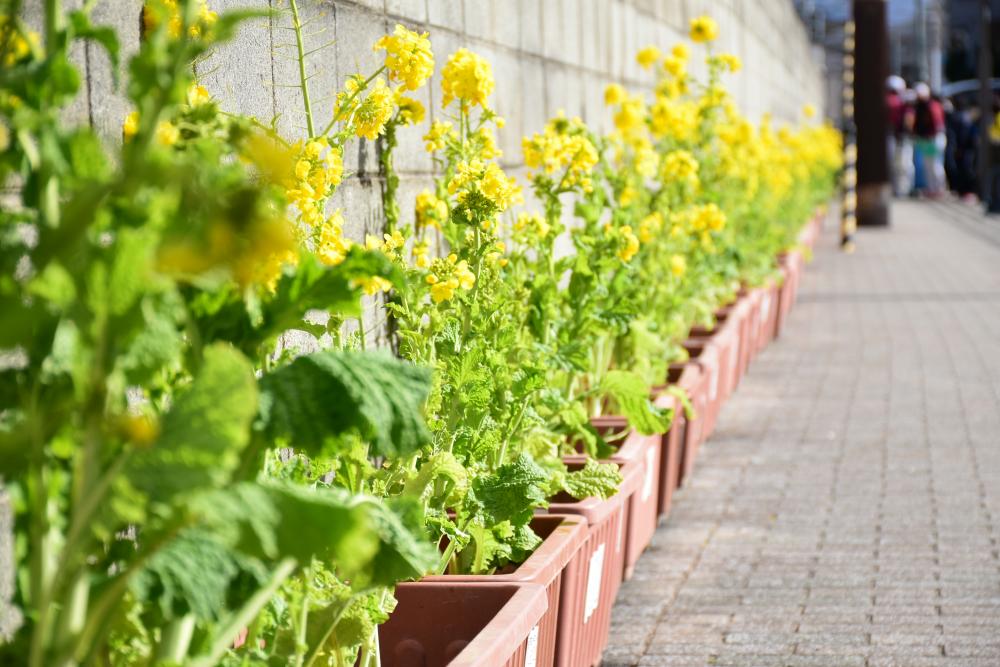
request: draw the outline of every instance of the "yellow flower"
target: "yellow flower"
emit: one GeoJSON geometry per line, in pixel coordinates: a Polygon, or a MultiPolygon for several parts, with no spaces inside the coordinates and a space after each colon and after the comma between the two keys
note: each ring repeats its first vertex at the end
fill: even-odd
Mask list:
{"type": "Polygon", "coordinates": [[[631,96],[624,100],[621,104],[620,110],[615,114],[614,119],[615,126],[623,133],[627,134],[633,131],[642,125],[645,119],[645,105],[641,96],[631,96]]]}
{"type": "Polygon", "coordinates": [[[187,104],[192,107],[196,107],[211,102],[211,96],[206,88],[196,83],[192,83],[188,88],[186,95],[187,104]]]}
{"type": "Polygon", "coordinates": [[[640,246],[639,240],[634,234],[630,225],[623,225],[619,231],[625,244],[618,250],[617,255],[623,262],[628,262],[638,253],[640,246]]]}
{"type": "Polygon", "coordinates": [[[425,109],[422,103],[415,99],[401,96],[398,103],[400,116],[408,125],[416,125],[424,121],[425,115],[425,109]]]}
{"type": "Polygon", "coordinates": [[[462,107],[466,108],[471,105],[478,105],[486,109],[486,98],[493,92],[495,84],[490,63],[480,56],[463,47],[451,55],[442,73],[443,106],[448,106],[456,97],[460,102],[462,107]]]}
{"type": "Polygon", "coordinates": [[[817,113],[816,107],[811,104],[805,104],[802,110],[803,114],[806,118],[810,119],[815,117],[817,113]]]}
{"type": "Polygon", "coordinates": [[[371,296],[383,292],[389,291],[393,286],[389,280],[378,276],[371,276],[369,277],[352,279],[352,285],[361,287],[362,291],[367,295],[371,296]]]}
{"type": "Polygon", "coordinates": [[[716,56],[717,60],[724,68],[733,73],[739,72],[742,67],[742,61],[737,55],[730,53],[721,53],[716,56]]]}
{"type": "Polygon", "coordinates": [[[343,220],[341,211],[337,209],[331,217],[325,221],[321,227],[318,241],[316,247],[316,253],[321,262],[329,266],[334,266],[343,262],[351,246],[351,242],[343,236],[342,228],[343,220]]]}
{"type": "Polygon", "coordinates": [[[427,242],[415,242],[412,249],[412,254],[414,261],[414,266],[421,268],[426,268],[430,266],[429,247],[427,242]]]}
{"type": "Polygon", "coordinates": [[[40,38],[38,34],[30,31],[23,35],[17,28],[17,24],[6,15],[0,16],[0,45],[4,45],[3,58],[0,62],[4,68],[10,68],[31,53],[32,47],[40,44],[40,38]]]}
{"type": "Polygon", "coordinates": [[[690,25],[690,39],[695,42],[700,43],[714,41],[718,36],[718,25],[713,19],[707,16],[699,16],[691,20],[690,25]]]}
{"type": "Polygon", "coordinates": [[[639,238],[642,243],[648,243],[653,240],[662,227],[663,221],[662,215],[658,212],[653,212],[647,216],[640,222],[639,229],[639,238]]]}
{"type": "Polygon", "coordinates": [[[678,43],[671,48],[671,55],[677,59],[685,61],[689,59],[690,55],[690,50],[686,43],[678,43]]]}
{"type": "Polygon", "coordinates": [[[687,266],[685,257],[678,254],[671,255],[670,264],[670,268],[673,275],[677,277],[683,276],[686,271],[687,266]]]}
{"type": "Polygon", "coordinates": [[[172,146],[180,139],[180,133],[177,127],[173,124],[169,122],[163,121],[157,125],[155,136],[157,142],[164,146],[172,146]]]}
{"type": "Polygon", "coordinates": [[[658,48],[653,45],[649,45],[639,51],[636,58],[639,65],[645,69],[651,68],[660,58],[662,54],[658,48]]]}
{"type": "Polygon", "coordinates": [[[677,150],[669,152],[664,158],[661,171],[661,175],[664,181],[671,181],[683,183],[693,186],[698,184],[699,163],[691,153],[685,150],[677,150]]]}
{"type": "Polygon", "coordinates": [[[521,190],[514,179],[508,177],[499,166],[494,163],[489,163],[483,173],[481,188],[482,193],[493,202],[499,211],[504,211],[521,190]]]}
{"type": "Polygon", "coordinates": [[[431,264],[431,271],[425,280],[431,287],[430,293],[433,301],[439,303],[453,298],[455,291],[459,289],[469,290],[473,287],[476,281],[475,275],[470,269],[466,260],[458,261],[456,254],[450,254],[446,259],[435,259],[431,264]]]}
{"type": "Polygon", "coordinates": [[[438,198],[435,194],[428,190],[425,190],[417,195],[415,208],[416,216],[416,225],[418,229],[426,227],[434,227],[440,229],[442,223],[448,219],[448,206],[446,202],[438,198]]]}
{"type": "Polygon", "coordinates": [[[542,240],[550,233],[550,226],[543,216],[536,213],[519,213],[513,224],[513,229],[517,238],[523,241],[536,240],[542,240]]]}
{"type": "Polygon", "coordinates": [[[430,130],[424,135],[425,147],[426,151],[430,153],[440,150],[444,148],[448,139],[457,140],[457,134],[454,130],[451,122],[434,121],[431,125],[430,130]]]}
{"type": "Polygon", "coordinates": [[[416,90],[433,74],[434,60],[427,32],[421,34],[408,30],[403,25],[396,24],[393,35],[382,36],[374,45],[374,51],[386,50],[385,64],[390,80],[401,82],[407,90],[416,90]]]}
{"type": "Polygon", "coordinates": [[[702,231],[719,231],[724,228],[726,221],[726,215],[716,204],[712,203],[702,206],[696,207],[693,213],[693,219],[692,223],[695,230],[702,231]]]}
{"type": "Polygon", "coordinates": [[[124,140],[127,141],[131,140],[137,133],[139,129],[139,116],[138,111],[132,111],[125,118],[122,129],[124,140]]]}
{"type": "MultiPolygon", "coordinates": [[[[439,282],[435,279],[434,283],[431,286],[430,293],[434,303],[440,303],[451,299],[459,285],[456,278],[451,278],[446,281],[439,282]]],[[[428,275],[428,283],[435,276],[428,275]]]]}
{"type": "Polygon", "coordinates": [[[155,415],[143,413],[144,414],[130,414],[122,417],[119,421],[119,429],[123,437],[129,442],[140,447],[150,446],[158,437],[160,433],[160,427],[159,422],[155,415]]]}
{"type": "Polygon", "coordinates": [[[355,130],[356,136],[374,140],[383,132],[385,125],[391,117],[393,109],[394,96],[392,91],[382,78],[378,78],[375,82],[367,97],[360,103],[354,113],[355,130]]]}
{"type": "Polygon", "coordinates": [[[620,104],[627,96],[625,89],[620,85],[616,83],[612,83],[605,88],[604,97],[605,104],[609,106],[620,104]]]}
{"type": "Polygon", "coordinates": [[[683,78],[686,74],[686,68],[687,60],[671,55],[664,58],[663,67],[667,73],[676,78],[683,78]]]}

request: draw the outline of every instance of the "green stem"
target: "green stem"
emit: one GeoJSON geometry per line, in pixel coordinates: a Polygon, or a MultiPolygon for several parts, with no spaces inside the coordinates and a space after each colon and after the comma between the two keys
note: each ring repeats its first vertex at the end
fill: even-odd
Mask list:
{"type": "Polygon", "coordinates": [[[290,6],[293,18],[293,29],[295,34],[299,75],[308,132],[310,140],[315,137],[313,116],[310,99],[308,83],[308,78],[305,67],[305,52],[302,31],[302,27],[296,0],[290,0],[290,6]]]}
{"type": "Polygon", "coordinates": [[[181,664],[187,656],[195,628],[196,618],[191,612],[179,618],[174,619],[162,630],[161,640],[157,646],[154,658],[154,665],[163,662],[181,664]]]}
{"type": "Polygon", "coordinates": [[[350,108],[353,102],[361,92],[381,74],[386,70],[384,65],[370,76],[362,82],[362,83],[344,102],[322,132],[320,136],[325,136],[329,134],[332,129],[337,122],[343,119],[345,110],[350,108]]]}
{"type": "Polygon", "coordinates": [[[251,596],[241,609],[231,616],[220,628],[217,632],[208,653],[196,658],[189,663],[189,667],[213,667],[218,664],[220,660],[242,628],[246,627],[269,601],[280,586],[294,571],[297,566],[295,559],[291,558],[285,558],[276,565],[270,578],[264,586],[251,596]]]}

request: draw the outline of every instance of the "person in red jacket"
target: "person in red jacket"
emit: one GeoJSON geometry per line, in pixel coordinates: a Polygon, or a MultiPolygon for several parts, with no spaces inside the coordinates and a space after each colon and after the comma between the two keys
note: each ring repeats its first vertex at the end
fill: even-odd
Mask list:
{"type": "Polygon", "coordinates": [[[932,197],[941,196],[944,192],[945,183],[944,162],[944,152],[946,140],[944,111],[940,102],[932,96],[929,86],[924,83],[919,83],[914,87],[917,99],[911,110],[907,111],[905,122],[914,137],[914,148],[923,168],[926,184],[924,193],[932,197]]]}

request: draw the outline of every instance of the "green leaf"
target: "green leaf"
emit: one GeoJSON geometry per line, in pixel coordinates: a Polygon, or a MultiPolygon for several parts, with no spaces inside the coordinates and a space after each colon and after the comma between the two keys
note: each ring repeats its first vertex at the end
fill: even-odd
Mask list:
{"type": "Polygon", "coordinates": [[[567,473],[563,483],[564,489],[575,498],[580,499],[591,497],[608,498],[616,493],[623,479],[619,467],[612,463],[600,463],[593,459],[588,458],[584,467],[580,470],[567,473]]]}
{"type": "Polygon", "coordinates": [[[67,269],[57,262],[50,262],[40,274],[29,283],[28,292],[50,302],[59,309],[66,309],[75,302],[77,295],[76,288],[72,276],[67,269]]]}
{"type": "Polygon", "coordinates": [[[424,535],[422,515],[419,504],[414,500],[403,497],[387,501],[372,499],[366,502],[367,517],[371,521],[379,540],[378,550],[364,579],[368,584],[391,586],[399,581],[416,579],[432,570],[438,561],[439,555],[432,542],[424,535]]]}
{"type": "Polygon", "coordinates": [[[124,228],[118,231],[115,255],[111,265],[107,295],[111,315],[123,315],[149,287],[152,256],[157,240],[156,234],[149,229],[132,229],[124,228]]]}
{"type": "Polygon", "coordinates": [[[601,382],[601,390],[613,397],[618,407],[634,429],[645,435],[664,433],[670,428],[671,411],[658,408],[649,400],[649,388],[642,378],[633,372],[618,370],[613,370],[608,372],[601,382]]]}
{"type": "Polygon", "coordinates": [[[422,409],[430,388],[430,375],[427,370],[398,360],[384,353],[363,353],[327,350],[301,357],[262,378],[262,425],[269,437],[282,439],[297,448],[312,452],[318,452],[328,439],[355,430],[374,445],[373,454],[387,456],[407,455],[431,441],[422,417],[422,409]]]}
{"type": "Polygon", "coordinates": [[[350,577],[366,571],[378,550],[378,537],[367,501],[352,497],[340,489],[320,489],[275,482],[244,482],[233,486],[196,495],[189,500],[188,507],[224,544],[249,556],[266,560],[276,560],[288,557],[294,558],[301,566],[315,557],[335,564],[343,575],[350,577]]]}
{"type": "Polygon", "coordinates": [[[133,485],[157,500],[168,501],[176,495],[199,489],[224,486],[240,461],[240,454],[249,440],[251,422],[257,410],[257,391],[252,366],[239,352],[222,344],[215,344],[205,349],[203,365],[189,388],[177,397],[172,408],[163,418],[160,437],[150,448],[137,452],[132,458],[127,473],[133,485]]]}
{"type": "Polygon", "coordinates": [[[544,506],[546,501],[545,485],[548,479],[547,473],[525,454],[521,454],[514,462],[498,467],[494,473],[474,479],[473,486],[475,496],[481,506],[488,526],[508,520],[516,524],[529,522],[536,508],[544,506]]]}
{"type": "Polygon", "coordinates": [[[191,611],[200,619],[216,620],[226,608],[227,590],[240,572],[239,564],[228,549],[210,534],[200,530],[187,530],[153,555],[140,573],[133,579],[132,588],[138,599],[145,603],[157,605],[162,615],[167,619],[179,617],[191,611]]]}

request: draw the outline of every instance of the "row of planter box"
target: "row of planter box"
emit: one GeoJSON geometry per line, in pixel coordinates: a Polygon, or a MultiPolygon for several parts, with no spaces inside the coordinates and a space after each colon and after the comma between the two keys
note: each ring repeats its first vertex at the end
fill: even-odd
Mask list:
{"type": "MultiPolygon", "coordinates": [[[[674,408],[675,416],[671,429],[663,435],[645,436],[633,431],[626,435],[611,460],[620,466],[624,479],[618,493],[609,499],[553,497],[546,512],[536,515],[531,526],[543,540],[541,546],[513,572],[503,574],[434,576],[397,586],[398,607],[379,631],[382,667],[471,667],[587,667],[599,664],[608,636],[612,606],[622,581],[630,578],[638,559],[648,545],[659,522],[669,515],[673,492],[691,474],[701,445],[713,432],[721,406],[737,386],[754,357],[780,333],[789,310],[794,304],[804,263],[802,253],[794,249],[780,256],[781,283],[743,290],[735,302],[717,311],[715,329],[694,328],[685,344],[690,360],[671,365],[666,384],[654,389],[657,405],[674,408]],[[666,391],[673,384],[687,393],[695,416],[689,420],[675,395],[666,391]]],[[[620,432],[628,427],[623,418],[611,416],[594,419],[594,426],[607,432],[620,432]]],[[[798,245],[813,248],[821,222],[818,216],[804,227],[798,245]]],[[[584,465],[585,457],[571,456],[565,459],[570,469],[584,465]]]]}

